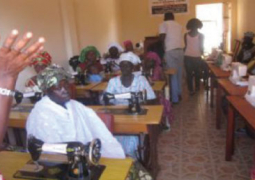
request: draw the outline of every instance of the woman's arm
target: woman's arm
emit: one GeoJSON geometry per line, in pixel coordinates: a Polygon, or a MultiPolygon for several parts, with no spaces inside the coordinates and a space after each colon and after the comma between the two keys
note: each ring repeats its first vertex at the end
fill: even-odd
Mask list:
{"type": "Polygon", "coordinates": [[[187,33],[185,33],[184,36],[184,53],[186,51],[187,45],[187,33]]]}
{"type": "MultiPolygon", "coordinates": [[[[16,44],[15,42],[18,37],[18,30],[13,30],[11,34],[7,38],[0,50],[0,92],[6,90],[14,90],[16,81],[19,73],[29,64],[31,59],[35,54],[37,52],[41,50],[44,42],[44,38],[40,38],[38,41],[24,49],[27,44],[31,41],[32,37],[32,33],[26,33],[16,44]]],[[[2,142],[5,134],[5,133],[8,122],[9,114],[10,109],[12,101],[12,97],[6,95],[2,92],[0,95],[0,146],[2,142]]]]}

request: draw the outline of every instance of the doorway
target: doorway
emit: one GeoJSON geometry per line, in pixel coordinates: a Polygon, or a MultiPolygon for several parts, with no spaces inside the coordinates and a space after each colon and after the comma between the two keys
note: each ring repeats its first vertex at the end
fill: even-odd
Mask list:
{"type": "Polygon", "coordinates": [[[203,28],[199,31],[204,34],[204,54],[206,55],[211,53],[212,48],[217,48],[219,47],[224,48],[222,47],[224,35],[223,24],[223,3],[212,3],[214,4],[210,4],[196,5],[196,18],[200,19],[203,24],[203,28]]]}

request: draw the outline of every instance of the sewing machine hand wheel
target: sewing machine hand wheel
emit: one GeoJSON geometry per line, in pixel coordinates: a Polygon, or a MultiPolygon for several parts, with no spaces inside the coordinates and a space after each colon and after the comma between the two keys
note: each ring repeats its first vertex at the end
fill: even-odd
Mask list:
{"type": "Polygon", "coordinates": [[[97,165],[100,159],[101,155],[100,150],[101,152],[101,141],[99,139],[95,139],[90,143],[89,152],[89,162],[93,165],[97,165]]]}

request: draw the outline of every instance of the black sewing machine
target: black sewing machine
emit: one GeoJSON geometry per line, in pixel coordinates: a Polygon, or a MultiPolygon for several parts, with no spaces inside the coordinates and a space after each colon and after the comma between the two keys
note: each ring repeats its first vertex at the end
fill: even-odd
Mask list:
{"type": "MultiPolygon", "coordinates": [[[[28,149],[34,163],[27,164],[18,172],[24,176],[34,176],[34,178],[42,179],[46,178],[47,179],[75,180],[89,180],[100,179],[95,177],[95,173],[96,172],[92,173],[92,169],[97,166],[101,156],[100,149],[101,151],[101,142],[99,139],[95,139],[91,142],[85,145],[80,142],[70,142],[55,144],[49,144],[42,141],[32,136],[30,136],[28,140],[28,149]],[[50,163],[48,163],[48,166],[40,164],[40,156],[46,155],[41,152],[51,153],[56,155],[61,154],[67,157],[67,160],[66,164],[62,163],[56,167],[51,167],[50,163]],[[91,177],[93,173],[93,178],[91,177]]],[[[51,158],[49,161],[53,161],[51,158]]],[[[53,159],[55,156],[52,156],[53,159]]],[[[101,176],[102,170],[100,174],[101,176]]]]}
{"type": "Polygon", "coordinates": [[[74,76],[75,78],[75,84],[78,85],[88,85],[89,84],[88,79],[87,71],[86,70],[84,74],[83,74],[79,72],[79,73],[74,76]]]}
{"type": "Polygon", "coordinates": [[[107,62],[105,65],[105,73],[112,73],[112,62],[107,62]]]}
{"type": "Polygon", "coordinates": [[[69,65],[72,67],[75,72],[77,68],[80,63],[79,58],[79,56],[73,56],[69,61],[69,65]]]}
{"type": "MultiPolygon", "coordinates": [[[[129,109],[123,111],[127,111],[128,114],[142,114],[146,113],[146,110],[141,108],[141,104],[142,102],[146,102],[147,98],[146,90],[142,92],[132,92],[120,94],[116,94],[106,93],[103,95],[103,99],[105,103],[105,105],[109,105],[109,101],[112,99],[127,99],[129,103],[128,108],[129,109]]],[[[122,113],[117,111],[119,110],[109,109],[109,111],[113,111],[111,113],[116,114],[120,114],[122,113]]],[[[124,113],[125,115],[125,112],[121,112],[124,113]]]]}
{"type": "Polygon", "coordinates": [[[24,93],[17,91],[15,91],[15,93],[14,98],[16,102],[15,106],[21,103],[24,97],[25,98],[33,98],[33,101],[37,102],[38,101],[43,97],[43,93],[41,92],[32,92],[24,93]]]}

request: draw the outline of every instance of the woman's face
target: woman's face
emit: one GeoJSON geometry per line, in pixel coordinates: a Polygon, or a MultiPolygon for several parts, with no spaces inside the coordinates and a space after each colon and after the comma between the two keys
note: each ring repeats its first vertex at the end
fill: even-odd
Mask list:
{"type": "Polygon", "coordinates": [[[34,67],[35,70],[37,74],[38,74],[44,70],[47,66],[48,65],[42,64],[36,64],[34,67]]]}
{"type": "Polygon", "coordinates": [[[118,58],[119,52],[117,48],[115,47],[111,47],[109,50],[110,57],[114,58],[118,58]]]}
{"type": "Polygon", "coordinates": [[[122,73],[123,76],[126,76],[132,74],[134,66],[131,62],[127,61],[122,61],[120,64],[120,69],[122,73]]]}
{"type": "Polygon", "coordinates": [[[70,100],[70,92],[69,83],[68,81],[64,79],[65,80],[61,80],[58,85],[55,85],[48,90],[47,93],[47,94],[50,98],[52,100],[56,103],[62,105],[63,105],[70,100]]]}
{"type": "Polygon", "coordinates": [[[93,51],[89,51],[86,56],[86,59],[89,61],[96,61],[97,59],[96,53],[93,51]]]}
{"type": "Polygon", "coordinates": [[[126,50],[126,51],[130,52],[128,51],[133,51],[134,50],[133,45],[134,44],[129,43],[125,46],[126,50]]]}

